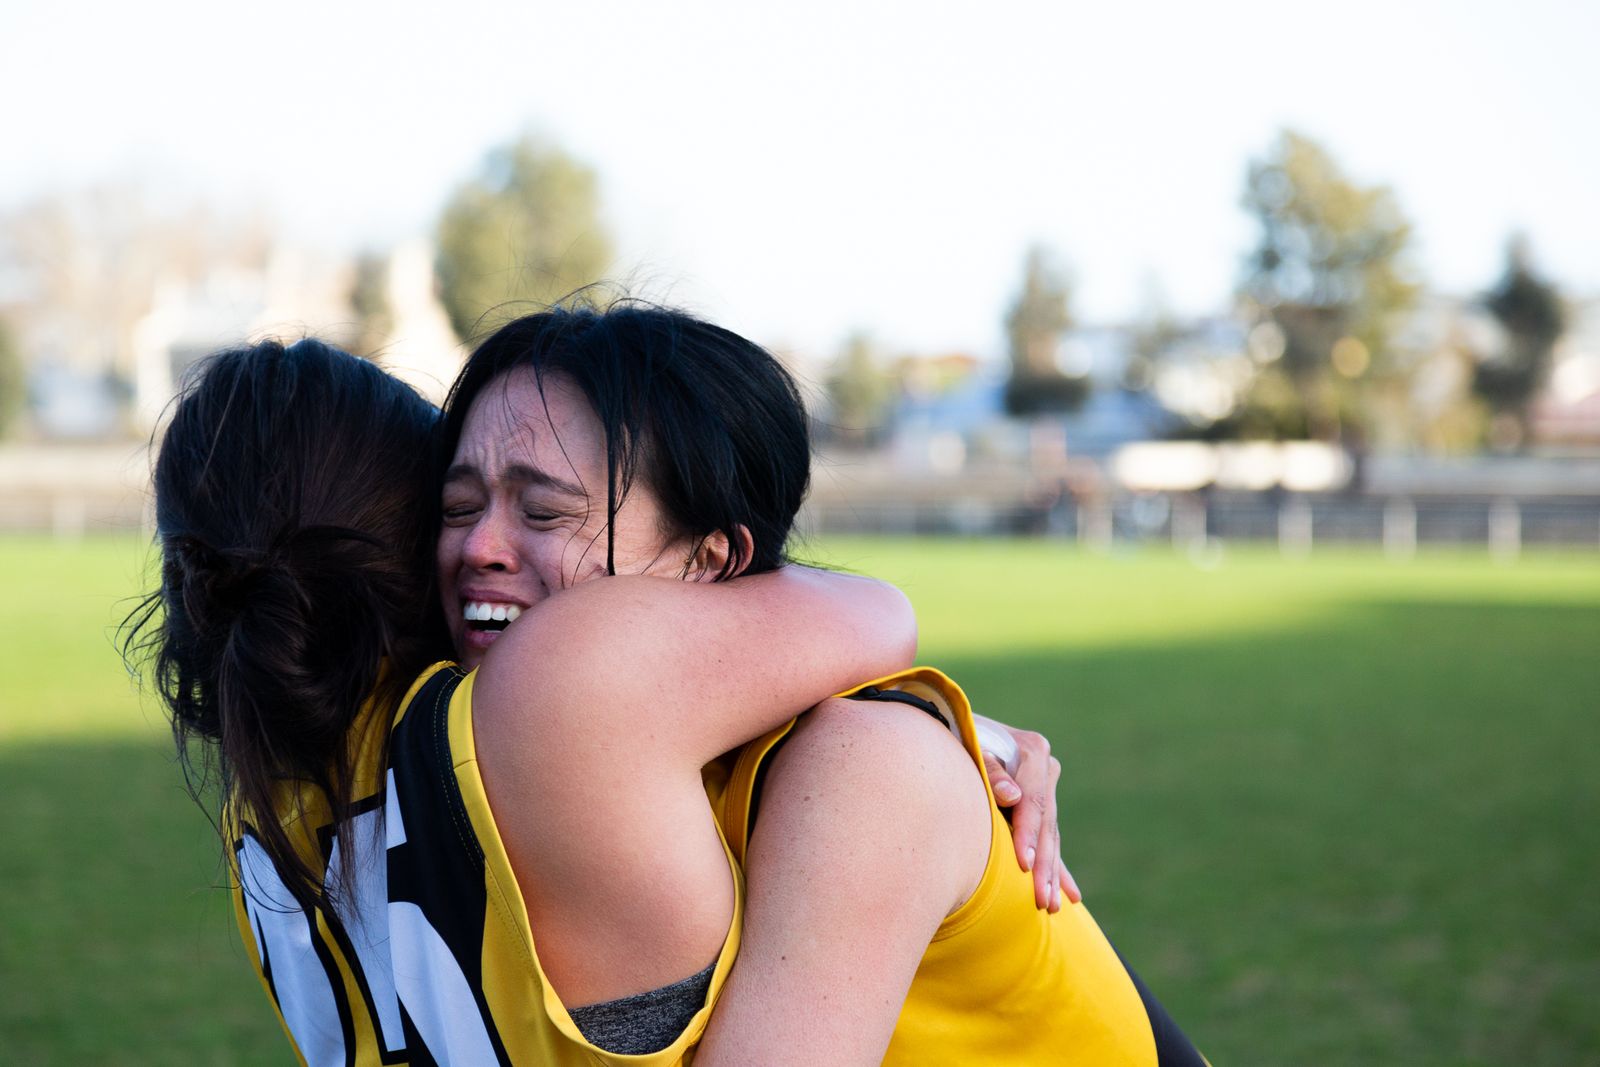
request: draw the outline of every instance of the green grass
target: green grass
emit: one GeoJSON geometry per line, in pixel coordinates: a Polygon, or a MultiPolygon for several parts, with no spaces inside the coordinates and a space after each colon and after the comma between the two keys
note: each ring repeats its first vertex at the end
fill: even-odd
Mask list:
{"type": "Polygon", "coordinates": [[[210,888],[220,883],[221,848],[201,813],[186,796],[160,711],[141,701],[113,646],[114,630],[143,584],[144,547],[130,539],[93,539],[77,544],[0,539],[0,580],[7,592],[0,610],[0,972],[0,1059],[19,1064],[283,1064],[292,1058],[234,930],[226,893],[210,888]]]}
{"type": "MultiPolygon", "coordinates": [[[[1203,567],[1164,552],[1100,557],[1042,542],[830,541],[815,555],[900,582],[920,609],[925,661],[947,669],[987,713],[1046,731],[1066,766],[1062,790],[1068,857],[1101,924],[1215,1063],[1569,1064],[1600,1061],[1600,904],[1600,556],[1549,554],[1498,567],[1477,553],[1426,555],[1404,566],[1367,553],[1325,554],[1292,564],[1265,550],[1233,551],[1203,567]]],[[[144,552],[127,539],[70,545],[0,540],[0,678],[0,1046],[14,1063],[284,1063],[288,1051],[231,930],[208,826],[182,793],[158,714],[142,708],[107,638],[137,580],[144,552]]]]}

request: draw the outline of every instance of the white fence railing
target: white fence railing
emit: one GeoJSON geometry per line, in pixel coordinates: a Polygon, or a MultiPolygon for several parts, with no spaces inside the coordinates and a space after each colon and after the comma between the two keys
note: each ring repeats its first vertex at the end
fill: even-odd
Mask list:
{"type": "Polygon", "coordinates": [[[1401,560],[1427,546],[1481,545],[1500,558],[1514,558],[1527,546],[1562,546],[1600,550],[1600,498],[1529,498],[1466,496],[1394,497],[1337,494],[1317,495],[1260,493],[1205,496],[1197,494],[1122,494],[1081,501],[1063,498],[1046,505],[924,499],[830,501],[808,504],[801,521],[808,533],[852,533],[1041,536],[1075,539],[1091,547],[1106,548],[1118,543],[1170,543],[1179,548],[1196,548],[1213,541],[1276,543],[1286,555],[1302,556],[1329,545],[1372,545],[1401,560]]]}
{"type": "MultiPolygon", "coordinates": [[[[1010,464],[988,472],[972,468],[954,477],[901,478],[878,461],[820,464],[814,495],[801,514],[801,529],[811,533],[856,533],[1039,536],[1074,539],[1092,546],[1165,541],[1184,548],[1219,540],[1276,543],[1287,554],[1302,555],[1331,544],[1370,544],[1399,559],[1432,545],[1478,545],[1505,559],[1538,545],[1600,548],[1600,491],[1549,492],[1557,474],[1574,472],[1572,465],[1544,464],[1535,471],[1534,460],[1485,467],[1499,476],[1514,472],[1529,491],[1513,492],[1507,476],[1474,492],[1463,477],[1432,492],[1412,491],[1397,463],[1369,482],[1370,492],[1293,493],[1281,491],[1132,492],[1103,485],[1092,495],[1073,497],[1058,479],[1042,479],[1010,464]]],[[[62,537],[151,529],[150,455],[142,445],[12,446],[0,447],[0,533],[44,533],[62,537]]]]}

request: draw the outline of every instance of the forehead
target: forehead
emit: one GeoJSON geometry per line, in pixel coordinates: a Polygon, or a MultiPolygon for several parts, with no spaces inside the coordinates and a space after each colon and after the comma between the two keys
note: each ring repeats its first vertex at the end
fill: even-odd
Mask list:
{"type": "Polygon", "coordinates": [[[542,383],[531,368],[517,368],[495,379],[471,402],[457,446],[453,463],[475,466],[484,476],[492,478],[510,464],[526,464],[553,472],[576,473],[584,479],[604,469],[605,446],[600,423],[582,392],[569,378],[560,374],[546,374],[542,383]]]}

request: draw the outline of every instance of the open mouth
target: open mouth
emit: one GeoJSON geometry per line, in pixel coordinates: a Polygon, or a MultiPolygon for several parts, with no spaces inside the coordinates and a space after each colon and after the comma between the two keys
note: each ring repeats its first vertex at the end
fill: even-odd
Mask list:
{"type": "Polygon", "coordinates": [[[467,602],[463,608],[463,616],[469,631],[480,632],[499,632],[504,630],[508,624],[519,617],[523,609],[516,604],[485,602],[467,602]]]}

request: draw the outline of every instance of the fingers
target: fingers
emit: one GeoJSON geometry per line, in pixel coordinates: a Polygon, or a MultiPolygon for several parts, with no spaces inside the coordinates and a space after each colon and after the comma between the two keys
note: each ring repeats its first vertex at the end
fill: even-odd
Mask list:
{"type": "Polygon", "coordinates": [[[1054,912],[1061,907],[1060,881],[1057,874],[1060,863],[1060,838],[1057,812],[1056,789],[1061,771],[1060,761],[1053,757],[1047,757],[1048,777],[1049,786],[1040,797],[1040,825],[1036,847],[1037,851],[1032,870],[1034,877],[1037,906],[1054,912]]]}
{"type": "Polygon", "coordinates": [[[1012,828],[1013,842],[1019,865],[1025,871],[1033,871],[1045,805],[1042,796],[1047,778],[1047,768],[1043,774],[1038,773],[1043,763],[1032,749],[1024,748],[1020,754],[1015,783],[1019,788],[1021,795],[1012,812],[1012,828]]]}
{"type": "Polygon", "coordinates": [[[1047,826],[1053,825],[1055,804],[1048,740],[1036,733],[1017,733],[1019,752],[1014,779],[1022,794],[1022,799],[1013,812],[1013,838],[1021,868],[1034,873],[1036,904],[1041,908],[1049,905],[1049,885],[1053,881],[1055,852],[1051,848],[1047,826]]]}
{"type": "Polygon", "coordinates": [[[1002,807],[1014,806],[1022,797],[1022,791],[998,757],[984,750],[983,755],[985,768],[998,805],[1002,807]]]}
{"type": "Polygon", "coordinates": [[[1058,880],[1061,891],[1070,903],[1081,903],[1083,898],[1081,891],[1070,871],[1062,862],[1058,860],[1058,880]]]}
{"type": "Polygon", "coordinates": [[[1060,910],[1063,892],[1069,902],[1081,901],[1081,893],[1060,859],[1060,836],[1056,795],[1061,771],[1061,762],[1051,755],[1048,739],[1035,732],[1011,730],[1018,746],[1018,758],[1014,774],[1007,773],[997,758],[985,753],[984,762],[999,805],[1011,808],[1013,842],[1020,868],[1033,874],[1036,907],[1054,912],[1060,910]]]}

